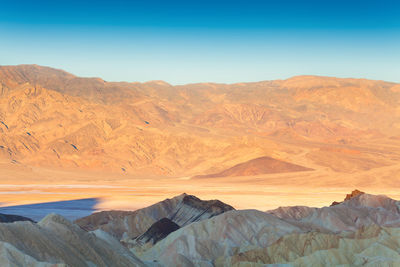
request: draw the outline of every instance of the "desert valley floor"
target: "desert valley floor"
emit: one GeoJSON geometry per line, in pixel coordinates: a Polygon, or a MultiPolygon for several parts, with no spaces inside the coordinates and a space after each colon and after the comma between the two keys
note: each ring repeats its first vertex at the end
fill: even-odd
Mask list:
{"type": "Polygon", "coordinates": [[[189,179],[189,177],[147,177],[124,174],[97,172],[82,172],[44,169],[38,168],[22,169],[14,165],[1,165],[5,166],[0,175],[0,203],[4,206],[89,198],[99,198],[93,210],[107,210],[111,209],[128,210],[133,210],[147,206],[166,198],[175,196],[184,192],[198,196],[204,199],[219,199],[234,206],[238,209],[250,209],[266,210],[284,206],[303,205],[317,207],[328,206],[332,203],[332,199],[341,199],[343,195],[356,188],[375,194],[384,194],[396,199],[400,199],[399,187],[394,183],[389,183],[400,171],[400,166],[383,167],[376,170],[353,174],[347,174],[324,171],[317,171],[296,173],[271,174],[252,176],[189,179]]]}

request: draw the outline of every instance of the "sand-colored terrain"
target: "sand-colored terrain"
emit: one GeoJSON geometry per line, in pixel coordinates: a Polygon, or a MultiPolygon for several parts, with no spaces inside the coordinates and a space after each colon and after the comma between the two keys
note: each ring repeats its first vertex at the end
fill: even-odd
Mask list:
{"type": "Polygon", "coordinates": [[[394,198],[400,198],[400,93],[398,84],[381,81],[308,76],[300,76],[282,80],[234,84],[213,84],[209,83],[174,86],[158,81],[143,83],[111,83],[98,78],[81,78],[60,70],[32,65],[0,67],[0,204],[7,205],[95,197],[103,198],[98,208],[135,209],[184,192],[208,199],[217,198],[238,208],[256,208],[264,210],[284,205],[324,206],[355,188],[375,194],[384,193],[394,198]],[[277,167],[273,165],[270,172],[264,161],[260,166],[245,164],[266,156],[274,162],[285,162],[277,167]],[[219,173],[225,175],[199,178],[192,177],[219,173]]]}
{"type": "Polygon", "coordinates": [[[0,189],[0,202],[4,206],[87,198],[101,198],[96,208],[100,210],[117,209],[134,210],[182,193],[195,194],[204,199],[219,199],[234,206],[238,209],[253,208],[261,210],[267,210],[282,206],[304,205],[318,207],[330,205],[333,199],[341,199],[344,194],[356,188],[376,194],[385,194],[393,198],[400,198],[399,187],[396,183],[396,179],[390,179],[400,173],[400,166],[381,168],[380,172],[374,171],[368,171],[356,174],[340,174],[332,172],[311,172],[271,174],[247,177],[234,177],[190,179],[186,177],[173,178],[169,177],[148,177],[119,174],[95,172],[76,172],[42,169],[34,169],[30,171],[14,171],[2,169],[0,189]]]}

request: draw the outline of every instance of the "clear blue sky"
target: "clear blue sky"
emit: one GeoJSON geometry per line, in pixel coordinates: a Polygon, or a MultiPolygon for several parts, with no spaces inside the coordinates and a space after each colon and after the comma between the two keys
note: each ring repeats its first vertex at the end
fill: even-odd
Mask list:
{"type": "Polygon", "coordinates": [[[74,1],[55,0],[49,1],[0,0],[0,65],[37,64],[61,68],[80,76],[97,76],[109,81],[133,81],[164,80],[173,84],[210,81],[227,83],[276,79],[305,74],[377,79],[400,82],[400,1],[336,0],[303,1],[283,0],[245,1],[240,0],[156,1],[152,0],[132,1],[74,1]]]}

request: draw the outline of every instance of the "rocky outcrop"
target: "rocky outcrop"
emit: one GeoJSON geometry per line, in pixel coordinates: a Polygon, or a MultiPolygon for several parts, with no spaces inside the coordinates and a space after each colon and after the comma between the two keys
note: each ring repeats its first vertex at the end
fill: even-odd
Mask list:
{"type": "Polygon", "coordinates": [[[356,189],[354,190],[349,194],[347,194],[344,200],[345,201],[349,200],[359,195],[364,194],[365,194],[365,193],[356,189]]]}
{"type": "Polygon", "coordinates": [[[205,201],[191,195],[185,195],[182,200],[168,217],[169,218],[176,223],[181,227],[189,224],[195,222],[210,218],[223,213],[227,211],[234,210],[233,207],[218,200],[213,200],[205,201]]]}
{"type": "Polygon", "coordinates": [[[183,194],[170,199],[167,199],[153,205],[133,212],[119,211],[105,211],[93,214],[89,216],[74,221],[84,229],[90,231],[100,229],[114,236],[118,239],[128,242],[139,237],[149,230],[153,224],[162,219],[166,218],[180,227],[182,227],[191,223],[207,219],[233,209],[233,207],[217,200],[204,201],[194,196],[183,194]]]}
{"type": "Polygon", "coordinates": [[[148,247],[144,251],[136,250],[143,260],[155,259],[164,266],[262,266],[266,264],[287,264],[291,266],[305,266],[360,265],[364,264],[372,266],[395,266],[400,258],[396,251],[400,248],[400,244],[397,239],[400,232],[400,214],[399,210],[400,202],[381,195],[363,194],[355,194],[349,199],[335,206],[319,208],[312,208],[299,206],[279,208],[265,213],[252,210],[229,211],[215,217],[185,226],[175,231],[152,247],[148,247]]]}
{"type": "Polygon", "coordinates": [[[1,242],[0,247],[4,253],[0,253],[0,261],[3,266],[79,266],[144,266],[144,264],[133,254],[116,241],[111,245],[93,234],[85,231],[59,215],[51,214],[36,224],[30,222],[0,223],[0,238],[1,242]]]}
{"type": "Polygon", "coordinates": [[[362,193],[349,194],[354,195],[343,202],[329,207],[316,208],[302,207],[304,208],[292,207],[279,208],[275,210],[267,211],[269,213],[291,222],[306,225],[311,228],[309,229],[327,232],[354,231],[361,227],[377,224],[381,226],[400,227],[400,202],[383,195],[373,195],[362,193]]]}
{"type": "Polygon", "coordinates": [[[285,236],[270,246],[265,248],[259,248],[237,253],[229,257],[221,257],[215,261],[215,266],[263,266],[267,264],[282,264],[282,266],[297,266],[301,267],[314,266],[398,266],[400,263],[400,257],[397,251],[400,246],[399,238],[400,236],[400,228],[384,228],[375,225],[369,227],[361,228],[350,235],[339,235],[314,232],[297,234],[292,234],[285,236]]]}
{"type": "Polygon", "coordinates": [[[191,195],[184,194],[182,200],[168,216],[167,218],[163,218],[156,222],[143,234],[133,240],[128,240],[128,246],[132,248],[136,251],[141,251],[150,247],[166,237],[171,233],[186,225],[208,219],[223,213],[234,209],[233,207],[218,200],[213,200],[205,201],[191,195]]]}
{"type": "Polygon", "coordinates": [[[172,233],[162,240],[146,251],[138,254],[143,260],[157,259],[163,266],[190,266],[186,264],[189,262],[195,266],[208,266],[216,259],[222,256],[228,256],[241,250],[246,250],[252,247],[267,247],[286,235],[295,232],[302,232],[303,230],[297,226],[282,220],[272,215],[262,212],[254,210],[242,210],[238,211],[232,210],[211,218],[195,223],[190,224],[172,233]]]}
{"type": "MultiPolygon", "coordinates": [[[[354,190],[349,194],[347,194],[344,200],[345,201],[347,201],[359,195],[364,194],[364,192],[360,191],[356,189],[354,190]]],[[[332,206],[340,204],[341,202],[334,201],[331,205],[332,206]]]]}
{"type": "Polygon", "coordinates": [[[99,229],[110,234],[120,240],[128,241],[139,236],[148,230],[150,226],[160,219],[168,217],[182,200],[186,194],[182,194],[173,198],[162,201],[148,207],[134,211],[105,211],[94,213],[91,215],[76,220],[75,223],[87,231],[91,231],[99,229]]]}

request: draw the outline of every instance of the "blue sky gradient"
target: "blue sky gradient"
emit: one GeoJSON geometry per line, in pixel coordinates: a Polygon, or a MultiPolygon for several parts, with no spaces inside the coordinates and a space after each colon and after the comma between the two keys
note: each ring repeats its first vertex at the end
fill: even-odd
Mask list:
{"type": "Polygon", "coordinates": [[[98,76],[109,81],[133,81],[164,80],[173,84],[197,82],[224,82],[228,83],[287,78],[291,76],[305,74],[376,79],[400,82],[400,1],[344,1],[340,0],[298,1],[288,0],[208,1],[49,1],[0,1],[0,65],[37,64],[61,68],[80,76],[98,76]]]}

